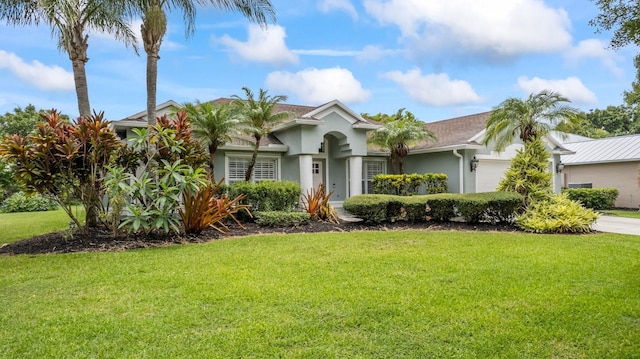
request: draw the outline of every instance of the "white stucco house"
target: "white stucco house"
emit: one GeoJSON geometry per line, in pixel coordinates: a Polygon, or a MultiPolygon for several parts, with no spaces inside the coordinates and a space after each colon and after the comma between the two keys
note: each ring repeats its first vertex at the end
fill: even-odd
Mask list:
{"type": "MultiPolygon", "coordinates": [[[[270,135],[263,138],[253,177],[253,181],[268,180],[291,180],[299,183],[304,191],[324,183],[329,191],[333,191],[332,200],[337,203],[353,195],[372,192],[371,181],[374,175],[388,172],[391,168],[387,152],[367,145],[367,135],[381,126],[365,119],[336,99],[319,106],[276,105],[275,110],[290,112],[294,114],[286,121],[275,127],[270,135]]],[[[405,173],[447,173],[449,193],[466,193],[494,191],[505,170],[509,167],[511,159],[522,145],[516,142],[500,153],[482,144],[486,122],[490,112],[477,114],[429,123],[424,125],[437,136],[437,141],[420,143],[413,146],[404,163],[405,173]]],[[[219,149],[216,154],[215,173],[216,178],[224,178],[229,183],[243,179],[243,174],[252,153],[252,146],[246,141],[237,138],[219,149]]],[[[560,174],[555,171],[562,155],[574,153],[550,134],[545,140],[552,155],[549,159],[549,168],[554,174],[554,187],[557,192],[561,190],[560,174]]],[[[144,111],[112,123],[120,138],[131,136],[131,129],[146,126],[146,112],[144,111]]],[[[174,112],[181,106],[172,100],[158,105],[157,116],[174,112]]],[[[231,101],[223,98],[212,101],[216,103],[231,101]]]]}

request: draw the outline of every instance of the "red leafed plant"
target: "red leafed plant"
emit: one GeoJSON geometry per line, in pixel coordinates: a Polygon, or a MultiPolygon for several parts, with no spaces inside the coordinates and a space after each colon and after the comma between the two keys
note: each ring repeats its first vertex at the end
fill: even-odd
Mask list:
{"type": "Polygon", "coordinates": [[[242,224],[233,216],[239,211],[244,210],[251,216],[248,205],[239,203],[247,196],[243,194],[231,199],[225,194],[217,195],[217,192],[224,179],[216,184],[211,183],[197,191],[195,194],[190,191],[184,191],[184,209],[178,210],[184,226],[185,233],[197,234],[210,227],[224,234],[228,233],[228,228],[225,223],[226,219],[231,219],[243,228],[242,224]]]}
{"type": "Polygon", "coordinates": [[[302,202],[304,210],[309,213],[312,219],[326,220],[333,223],[339,223],[338,215],[334,207],[330,205],[329,200],[330,197],[333,193],[333,191],[327,194],[326,191],[325,186],[322,182],[317,189],[312,189],[303,195],[302,202]]]}

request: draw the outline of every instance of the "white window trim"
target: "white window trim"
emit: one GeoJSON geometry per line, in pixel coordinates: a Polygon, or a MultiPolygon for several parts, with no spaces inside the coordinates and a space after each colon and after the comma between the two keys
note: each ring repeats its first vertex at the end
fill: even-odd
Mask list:
{"type": "MultiPolygon", "coordinates": [[[[252,159],[252,153],[247,154],[246,152],[226,152],[225,155],[225,184],[229,185],[229,176],[228,178],[230,159],[252,159]]],[[[275,170],[276,180],[281,180],[281,156],[277,155],[264,155],[258,154],[256,161],[263,160],[275,160],[275,170]]],[[[255,180],[251,179],[255,184],[255,180]]]]}
{"type": "MultiPolygon", "coordinates": [[[[363,170],[362,176],[363,182],[364,183],[368,182],[366,174],[366,164],[369,163],[374,162],[378,162],[382,163],[382,170],[381,174],[386,174],[387,172],[387,162],[386,158],[366,158],[364,159],[363,160],[363,166],[362,170],[363,170]]],[[[363,193],[367,193],[367,187],[366,189],[364,185],[362,189],[363,193]]]]}

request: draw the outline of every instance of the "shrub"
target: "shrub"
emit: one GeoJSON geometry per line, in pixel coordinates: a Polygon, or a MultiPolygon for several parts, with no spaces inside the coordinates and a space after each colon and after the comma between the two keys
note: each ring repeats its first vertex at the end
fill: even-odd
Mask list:
{"type": "Polygon", "coordinates": [[[447,192],[447,174],[440,174],[428,173],[426,174],[401,174],[397,175],[383,174],[377,175],[373,177],[372,182],[375,194],[386,194],[407,196],[411,195],[443,193],[447,192]]]}
{"type": "Polygon", "coordinates": [[[287,227],[308,224],[311,217],[309,213],[305,212],[277,211],[266,211],[264,212],[258,212],[254,213],[256,219],[256,223],[263,226],[278,227],[287,227]]]}
{"type": "Polygon", "coordinates": [[[590,232],[592,224],[597,220],[598,214],[591,209],[585,208],[578,202],[569,199],[567,194],[560,194],[552,197],[547,200],[532,203],[520,217],[516,220],[516,224],[522,229],[529,232],[540,233],[579,233],[590,232]]]}
{"type": "Polygon", "coordinates": [[[179,213],[184,227],[185,233],[200,233],[206,228],[211,227],[226,235],[228,229],[224,222],[228,219],[231,219],[243,228],[242,224],[235,218],[235,214],[242,210],[251,215],[246,205],[238,204],[244,199],[245,195],[240,195],[232,199],[226,194],[217,194],[223,179],[217,185],[210,183],[194,192],[188,190],[184,192],[183,209],[179,209],[179,213]]]}
{"type": "Polygon", "coordinates": [[[510,167],[505,173],[504,177],[499,184],[497,190],[516,192],[523,196],[525,206],[535,201],[547,199],[552,193],[552,174],[549,169],[549,164],[548,159],[550,155],[542,141],[538,138],[533,140],[525,142],[523,149],[519,149],[516,155],[512,160],[510,167]]]}
{"type": "Polygon", "coordinates": [[[242,194],[247,195],[242,204],[248,204],[253,212],[268,211],[291,211],[295,209],[299,202],[301,191],[299,184],[291,181],[263,181],[256,184],[244,181],[232,183],[229,187],[229,193],[230,197],[236,197],[242,194]]]}
{"type": "Polygon", "coordinates": [[[483,221],[496,222],[511,222],[518,210],[522,205],[522,196],[513,192],[489,192],[485,193],[475,193],[462,195],[457,199],[455,205],[457,214],[463,217],[465,221],[471,223],[483,221]]]}
{"type": "Polygon", "coordinates": [[[488,221],[493,223],[498,222],[512,221],[522,204],[523,197],[517,193],[507,192],[491,192],[487,193],[467,194],[439,194],[415,196],[375,195],[365,195],[355,196],[345,200],[344,205],[345,210],[369,223],[379,223],[386,221],[406,220],[411,222],[431,220],[448,221],[457,216],[461,216],[468,222],[488,221]]]}
{"type": "Polygon", "coordinates": [[[597,210],[609,209],[613,208],[619,193],[617,189],[612,187],[607,188],[575,188],[563,189],[563,193],[566,193],[569,199],[580,202],[584,207],[597,210]]]}
{"type": "Polygon", "coordinates": [[[54,210],[59,207],[57,203],[50,199],[46,198],[39,194],[26,195],[22,192],[17,192],[6,199],[0,207],[0,211],[8,213],[19,212],[30,212],[54,210]]]}
{"type": "Polygon", "coordinates": [[[327,194],[325,188],[325,186],[322,182],[317,189],[311,189],[310,191],[303,195],[302,202],[305,212],[309,213],[312,219],[325,220],[334,223],[339,223],[338,215],[334,207],[328,202],[333,191],[327,194]]]}
{"type": "Polygon", "coordinates": [[[395,196],[389,195],[357,195],[346,199],[343,203],[343,209],[357,217],[362,219],[366,223],[381,223],[387,219],[387,203],[395,196]]]}

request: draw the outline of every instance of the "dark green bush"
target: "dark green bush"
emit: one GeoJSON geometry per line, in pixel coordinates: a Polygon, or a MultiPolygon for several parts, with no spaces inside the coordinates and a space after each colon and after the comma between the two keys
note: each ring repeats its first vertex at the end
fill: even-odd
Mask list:
{"type": "Polygon", "coordinates": [[[244,204],[250,204],[252,212],[269,211],[292,211],[298,206],[301,194],[301,189],[298,183],[290,181],[263,181],[256,184],[249,182],[238,182],[234,183],[229,186],[229,193],[232,198],[244,193],[247,197],[243,201],[244,204]]]}
{"type": "Polygon", "coordinates": [[[455,217],[460,216],[468,222],[488,221],[492,223],[512,221],[523,202],[522,196],[516,193],[508,192],[491,192],[487,193],[467,194],[439,194],[415,196],[375,195],[362,195],[352,197],[344,201],[344,209],[355,216],[369,223],[380,223],[386,221],[393,222],[399,220],[405,220],[413,222],[433,220],[442,221],[448,221],[455,217]]]}
{"type": "Polygon", "coordinates": [[[427,205],[427,216],[435,220],[440,221],[448,221],[456,216],[456,200],[459,198],[460,194],[441,193],[443,194],[436,194],[428,196],[427,205]]]}
{"type": "Polygon", "coordinates": [[[310,214],[306,212],[277,211],[276,211],[265,211],[253,213],[257,223],[263,226],[278,227],[287,227],[308,224],[310,220],[310,214]]]}
{"type": "Polygon", "coordinates": [[[519,208],[523,206],[523,200],[522,196],[514,192],[488,192],[484,193],[474,193],[462,195],[456,201],[456,211],[459,216],[463,217],[466,222],[475,223],[482,221],[497,222],[508,222],[512,221],[519,208]]]}
{"type": "Polygon", "coordinates": [[[563,193],[566,193],[570,200],[577,201],[587,208],[598,210],[610,209],[614,207],[617,198],[619,193],[617,189],[612,187],[606,188],[573,188],[563,189],[563,193]]]}
{"type": "Polygon", "coordinates": [[[39,194],[26,195],[22,192],[17,192],[6,199],[0,207],[0,211],[8,213],[19,212],[29,212],[53,210],[57,209],[59,206],[55,201],[48,199],[39,194]]]}
{"type": "Polygon", "coordinates": [[[343,209],[357,217],[362,219],[366,223],[380,223],[387,220],[387,203],[395,196],[387,195],[370,195],[359,195],[348,198],[343,202],[343,209]]]}
{"type": "Polygon", "coordinates": [[[401,174],[397,175],[387,174],[381,174],[373,177],[372,182],[375,194],[385,194],[407,196],[411,195],[443,193],[447,192],[447,174],[441,174],[427,173],[425,174],[401,174]]]}

